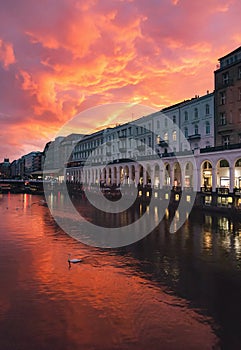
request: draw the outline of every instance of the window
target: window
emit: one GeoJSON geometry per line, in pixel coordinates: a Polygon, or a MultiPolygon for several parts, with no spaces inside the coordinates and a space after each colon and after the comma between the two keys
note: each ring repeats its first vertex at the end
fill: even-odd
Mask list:
{"type": "Polygon", "coordinates": [[[198,133],[199,129],[198,131],[198,125],[196,124],[195,123],[194,132],[196,136],[199,132],[198,133]]]}
{"type": "Polygon", "coordinates": [[[208,121],[206,121],[205,126],[207,136],[209,133],[210,135],[210,122],[208,121]]]}
{"type": "Polygon", "coordinates": [[[230,143],[230,136],[228,135],[222,137],[222,142],[223,146],[228,146],[230,143]]]}
{"type": "Polygon", "coordinates": [[[210,108],[209,104],[206,104],[205,108],[206,114],[207,115],[211,114],[210,113],[210,108]]]}
{"type": "Polygon", "coordinates": [[[239,109],[239,122],[241,122],[241,109],[239,109]]]}
{"type": "Polygon", "coordinates": [[[226,101],[226,94],[223,90],[223,92],[220,92],[220,103],[221,105],[225,105],[226,101]]]}
{"type": "Polygon", "coordinates": [[[229,167],[229,164],[227,160],[223,159],[221,160],[220,161],[220,167],[229,167]]]}
{"type": "Polygon", "coordinates": [[[164,134],[164,140],[167,141],[168,141],[168,133],[166,131],[164,134]]]}
{"type": "Polygon", "coordinates": [[[194,110],[194,118],[197,119],[198,117],[198,109],[196,107],[194,110]]]}
{"type": "Polygon", "coordinates": [[[224,85],[228,85],[229,81],[229,73],[227,72],[225,73],[223,73],[223,83],[224,85]]]}
{"type": "Polygon", "coordinates": [[[161,128],[160,127],[160,122],[161,121],[157,120],[157,129],[161,128]]]}
{"type": "Polygon", "coordinates": [[[148,138],[148,146],[151,147],[152,147],[152,140],[150,135],[148,138]]]}
{"type": "Polygon", "coordinates": [[[165,126],[166,128],[168,123],[167,122],[167,118],[165,118],[165,126]]]}
{"type": "Polygon", "coordinates": [[[203,167],[203,169],[211,169],[212,167],[211,163],[207,161],[205,161],[203,167]]]}
{"type": "Polygon", "coordinates": [[[184,129],[184,135],[186,139],[188,136],[188,128],[186,126],[184,129]]]}
{"type": "Polygon", "coordinates": [[[185,121],[188,121],[188,112],[186,110],[184,113],[184,117],[185,121]]]}
{"type": "Polygon", "coordinates": [[[239,87],[238,90],[238,100],[241,101],[241,87],[239,87]]]}
{"type": "Polygon", "coordinates": [[[226,125],[227,124],[226,113],[225,112],[221,112],[220,115],[220,125],[226,125]]]}
{"type": "Polygon", "coordinates": [[[235,164],[235,167],[241,167],[241,159],[238,159],[235,164]]]}
{"type": "Polygon", "coordinates": [[[173,123],[176,124],[176,116],[174,114],[173,119],[173,123]]]}
{"type": "Polygon", "coordinates": [[[241,79],[241,66],[239,67],[238,68],[238,79],[241,79]]]}
{"type": "Polygon", "coordinates": [[[174,130],[172,135],[173,141],[177,141],[177,132],[175,131],[174,130]]]}

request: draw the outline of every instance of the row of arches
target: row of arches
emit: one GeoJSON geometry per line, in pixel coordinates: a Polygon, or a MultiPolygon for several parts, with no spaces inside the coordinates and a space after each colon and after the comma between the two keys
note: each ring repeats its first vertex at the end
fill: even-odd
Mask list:
{"type": "Polygon", "coordinates": [[[206,159],[202,161],[199,168],[193,161],[179,162],[172,160],[160,163],[156,162],[131,163],[115,164],[100,167],[67,168],[66,173],[66,180],[72,182],[81,182],[87,184],[101,184],[106,186],[123,184],[130,185],[134,184],[148,185],[154,188],[161,188],[167,186],[173,186],[182,188],[193,188],[199,191],[201,187],[215,191],[216,188],[227,188],[232,191],[235,188],[241,188],[241,157],[232,164],[226,159],[221,159],[216,162],[206,159]]]}

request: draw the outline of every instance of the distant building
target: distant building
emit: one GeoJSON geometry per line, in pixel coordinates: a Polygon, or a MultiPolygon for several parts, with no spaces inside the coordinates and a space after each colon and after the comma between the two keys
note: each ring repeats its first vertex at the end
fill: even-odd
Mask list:
{"type": "Polygon", "coordinates": [[[42,157],[42,152],[37,151],[35,152],[30,152],[30,153],[23,156],[24,169],[23,170],[22,177],[31,177],[33,172],[41,171],[42,157]]]}
{"type": "Polygon", "coordinates": [[[9,178],[10,176],[10,163],[8,158],[5,158],[3,162],[1,163],[0,164],[0,178],[9,178]]]}
{"type": "Polygon", "coordinates": [[[241,47],[240,47],[223,57],[219,59],[220,64],[218,69],[215,72],[215,145],[219,146],[223,145],[229,148],[230,145],[241,144],[241,47]]]}

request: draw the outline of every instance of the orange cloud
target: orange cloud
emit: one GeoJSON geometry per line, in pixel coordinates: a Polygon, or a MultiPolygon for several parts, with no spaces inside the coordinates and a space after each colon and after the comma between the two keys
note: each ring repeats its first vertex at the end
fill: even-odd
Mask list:
{"type": "Polygon", "coordinates": [[[13,64],[16,61],[12,44],[7,42],[4,42],[1,38],[0,41],[0,61],[1,61],[4,68],[7,69],[8,69],[9,65],[13,64]]]}
{"type": "MultiPolygon", "coordinates": [[[[47,0],[47,6],[37,5],[27,0],[23,0],[20,6],[17,2],[15,10],[19,17],[14,17],[11,7],[3,3],[3,10],[0,15],[0,37],[5,39],[0,41],[0,60],[3,70],[0,69],[0,88],[2,93],[0,97],[1,113],[8,116],[5,122],[5,131],[14,124],[19,127],[15,138],[22,142],[25,131],[23,125],[33,124],[28,136],[43,149],[45,142],[66,122],[75,115],[84,110],[104,103],[123,102],[139,102],[159,109],[195,95],[201,95],[213,89],[213,72],[218,58],[240,45],[239,40],[241,36],[239,16],[241,5],[237,0],[215,0],[206,4],[185,0],[166,1],[161,5],[155,1],[149,0],[148,5],[142,1],[127,1],[103,2],[91,0],[84,3],[70,0],[60,0],[57,7],[47,0]],[[43,143],[39,142],[39,134],[47,136],[43,143]],[[38,135],[34,135],[35,126],[41,130],[38,135]],[[12,30],[8,31],[10,22],[12,30]]],[[[107,116],[94,121],[89,119],[83,121],[83,130],[106,124],[107,116]]],[[[12,147],[8,147],[9,140],[2,144],[2,153],[13,153],[12,147]]],[[[24,148],[30,147],[25,143],[24,148]]]]}

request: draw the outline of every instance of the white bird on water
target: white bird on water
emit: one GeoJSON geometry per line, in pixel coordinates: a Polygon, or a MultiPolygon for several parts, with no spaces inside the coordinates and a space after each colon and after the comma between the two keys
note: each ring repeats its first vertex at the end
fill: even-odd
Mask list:
{"type": "Polygon", "coordinates": [[[71,259],[71,254],[69,254],[68,260],[69,264],[73,263],[73,264],[77,263],[82,262],[82,259],[78,258],[75,258],[71,259]]]}

